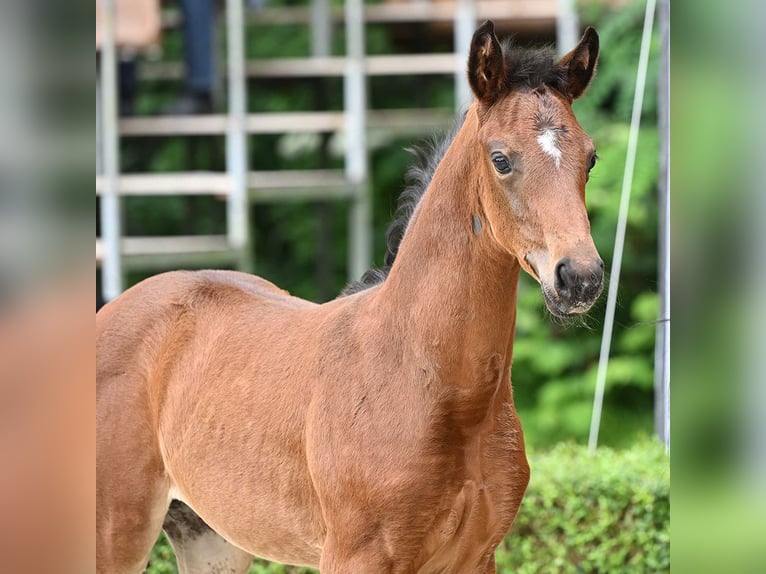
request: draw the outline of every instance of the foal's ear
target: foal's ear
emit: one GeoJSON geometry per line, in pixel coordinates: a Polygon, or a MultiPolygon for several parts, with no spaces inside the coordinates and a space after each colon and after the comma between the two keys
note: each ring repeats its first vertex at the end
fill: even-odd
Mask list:
{"type": "Polygon", "coordinates": [[[583,95],[594,76],[599,54],[599,36],[593,27],[588,27],[577,46],[559,61],[558,67],[563,68],[568,81],[568,91],[571,98],[576,99],[583,95]]]}
{"type": "Polygon", "coordinates": [[[468,77],[471,88],[479,101],[487,105],[491,105],[504,94],[505,63],[502,49],[494,33],[494,22],[487,20],[479,27],[473,35],[468,62],[468,77]]]}

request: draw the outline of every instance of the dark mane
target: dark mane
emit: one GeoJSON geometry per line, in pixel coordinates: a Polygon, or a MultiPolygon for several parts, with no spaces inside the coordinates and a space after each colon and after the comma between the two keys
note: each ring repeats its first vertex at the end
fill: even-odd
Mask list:
{"type": "Polygon", "coordinates": [[[341,293],[341,296],[350,295],[381,283],[386,279],[396,257],[404,234],[416,208],[428,187],[438,166],[462,125],[465,117],[465,112],[459,116],[452,129],[445,136],[433,138],[421,146],[414,146],[406,149],[415,156],[415,162],[405,173],[405,187],[398,199],[394,219],[387,229],[386,236],[386,250],[383,267],[370,269],[363,274],[360,280],[348,284],[341,293]]]}
{"type": "Polygon", "coordinates": [[[505,39],[502,44],[506,65],[506,72],[505,83],[508,90],[533,90],[538,88],[549,87],[564,95],[568,94],[567,75],[567,68],[558,65],[558,59],[555,49],[550,46],[533,49],[529,49],[513,47],[510,39],[505,39]]]}
{"type": "MultiPolygon", "coordinates": [[[[367,270],[359,280],[348,284],[341,293],[341,297],[353,294],[384,282],[394,262],[407,227],[418,204],[425,193],[438,166],[462,125],[465,117],[465,112],[458,117],[453,127],[446,136],[433,139],[422,146],[414,146],[408,149],[415,157],[415,163],[405,174],[405,187],[399,197],[394,219],[386,233],[386,250],[383,267],[367,270]]],[[[508,90],[532,90],[545,87],[551,88],[563,94],[567,94],[566,69],[557,65],[556,51],[551,47],[536,49],[526,49],[511,47],[511,40],[507,39],[503,43],[507,71],[505,81],[508,90]]]]}

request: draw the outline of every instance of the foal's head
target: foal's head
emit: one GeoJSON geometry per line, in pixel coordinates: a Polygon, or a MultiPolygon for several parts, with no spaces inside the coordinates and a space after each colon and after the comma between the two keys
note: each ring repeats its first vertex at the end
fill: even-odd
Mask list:
{"type": "Polygon", "coordinates": [[[589,27],[577,46],[557,62],[544,53],[505,53],[497,39],[491,22],[486,22],[474,33],[468,65],[468,78],[475,96],[479,121],[478,144],[481,156],[480,197],[492,236],[499,246],[517,258],[523,268],[540,283],[548,309],[559,317],[587,312],[603,288],[603,264],[592,241],[584,200],[585,184],[596,161],[595,145],[578,123],[572,111],[572,102],[584,93],[594,74],[599,50],[598,35],[589,27]]]}

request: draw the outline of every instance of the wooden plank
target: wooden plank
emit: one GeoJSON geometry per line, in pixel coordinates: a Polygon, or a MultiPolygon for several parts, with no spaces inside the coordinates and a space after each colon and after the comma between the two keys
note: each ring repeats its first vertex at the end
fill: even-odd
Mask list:
{"type": "MultiPolygon", "coordinates": [[[[229,181],[227,173],[199,172],[171,172],[167,173],[133,174],[121,175],[118,181],[118,188],[120,195],[127,196],[216,195],[227,195],[229,188],[229,181]]],[[[280,194],[294,198],[300,197],[303,191],[310,196],[321,195],[320,189],[330,190],[329,196],[347,195],[343,190],[333,194],[332,189],[347,186],[343,170],[302,170],[252,171],[248,173],[248,187],[257,191],[257,197],[266,197],[270,194],[280,194]]],[[[96,176],[96,195],[102,195],[106,183],[102,177],[96,176]]]]}
{"type": "MultiPolygon", "coordinates": [[[[465,63],[453,53],[440,53],[436,54],[403,54],[366,56],[365,61],[367,76],[453,74],[456,67],[463,68],[465,63]]],[[[342,77],[345,69],[345,56],[326,57],[258,59],[249,61],[246,66],[247,76],[254,78],[295,78],[342,77]]],[[[184,74],[183,64],[172,62],[162,63],[148,64],[142,67],[142,78],[150,80],[173,80],[182,78],[184,74]]]]}
{"type": "MultiPolygon", "coordinates": [[[[344,113],[339,112],[292,112],[247,114],[246,126],[249,134],[273,134],[303,132],[332,132],[344,129],[344,113]]],[[[158,137],[163,136],[204,135],[224,135],[226,123],[225,116],[175,116],[173,117],[139,118],[129,118],[121,121],[121,136],[136,136],[158,137]]],[[[443,110],[416,109],[408,110],[368,110],[368,125],[372,127],[403,128],[409,133],[420,125],[424,128],[445,123],[443,110]]]]}
{"type": "Polygon", "coordinates": [[[345,62],[345,57],[341,56],[325,57],[287,58],[258,59],[249,61],[246,68],[248,77],[340,77],[344,74],[345,62]]]}
{"type": "MultiPolygon", "coordinates": [[[[174,172],[170,173],[132,174],[124,174],[119,177],[117,187],[120,194],[125,196],[170,195],[215,195],[228,193],[229,183],[227,174],[223,173],[201,172],[174,172]]],[[[104,182],[102,177],[96,176],[96,195],[103,193],[104,182]]]]}
{"type": "MultiPolygon", "coordinates": [[[[208,253],[228,253],[233,251],[224,235],[196,235],[189,236],[123,237],[121,242],[122,254],[127,262],[128,258],[163,256],[172,258],[181,256],[208,253]]],[[[104,255],[102,240],[96,238],[96,263],[102,262],[104,255]]]]}
{"type": "MultiPolygon", "coordinates": [[[[364,19],[366,23],[446,22],[453,21],[457,2],[404,2],[394,3],[369,4],[365,6],[364,19]]],[[[506,0],[476,0],[478,19],[492,19],[498,22],[507,22],[521,28],[530,21],[545,20],[549,25],[553,24],[558,14],[558,0],[515,0],[511,3],[506,0]]],[[[293,24],[304,25],[310,23],[310,9],[304,5],[292,7],[268,7],[248,13],[248,22],[256,25],[293,24]]],[[[333,22],[342,22],[344,18],[343,7],[334,7],[331,14],[333,22]]]]}
{"type": "Polygon", "coordinates": [[[216,251],[226,251],[230,249],[226,236],[222,235],[196,235],[192,236],[169,236],[147,237],[123,237],[123,252],[126,256],[193,253],[216,251]]]}
{"type": "Polygon", "coordinates": [[[135,117],[121,119],[119,123],[120,135],[125,137],[136,136],[169,136],[198,135],[222,135],[226,133],[227,117],[221,113],[213,115],[169,116],[135,117]]]}
{"type": "MultiPolygon", "coordinates": [[[[457,6],[455,2],[411,2],[406,3],[385,3],[367,6],[365,18],[368,23],[440,22],[448,22],[454,19],[457,6]]],[[[511,2],[504,0],[477,0],[476,4],[478,20],[491,19],[496,22],[513,22],[517,25],[526,20],[535,20],[540,19],[555,20],[558,12],[558,0],[515,0],[511,2]]]]}
{"type": "Polygon", "coordinates": [[[433,109],[392,109],[387,110],[368,110],[368,128],[382,129],[401,134],[426,134],[431,133],[435,130],[440,130],[451,125],[455,119],[455,115],[451,110],[433,109]]]}
{"type": "Polygon", "coordinates": [[[310,112],[257,113],[248,114],[246,124],[247,131],[251,134],[272,134],[302,132],[331,132],[343,129],[344,125],[344,115],[342,111],[332,112],[310,112]]]}
{"type": "MultiPolygon", "coordinates": [[[[177,116],[126,118],[120,121],[120,135],[126,137],[137,136],[159,137],[157,136],[225,135],[228,118],[223,115],[196,116],[177,116]]],[[[248,114],[246,120],[246,131],[251,134],[275,134],[293,132],[330,132],[342,129],[344,122],[343,112],[317,112],[307,111],[300,112],[256,113],[248,114]]]]}
{"type": "Polygon", "coordinates": [[[454,53],[437,53],[435,54],[389,55],[370,56],[366,59],[367,75],[372,76],[403,75],[450,74],[454,73],[457,66],[464,67],[462,60],[459,65],[457,57],[454,53]]]}

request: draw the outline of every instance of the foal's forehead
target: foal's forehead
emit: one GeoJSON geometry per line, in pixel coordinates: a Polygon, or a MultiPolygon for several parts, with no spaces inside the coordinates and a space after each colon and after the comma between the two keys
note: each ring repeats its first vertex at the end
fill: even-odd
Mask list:
{"type": "Polygon", "coordinates": [[[545,141],[551,140],[555,134],[557,140],[563,145],[565,140],[571,144],[577,144],[585,146],[592,145],[590,138],[585,133],[577,121],[571,108],[571,103],[564,97],[545,87],[511,93],[501,105],[502,110],[504,129],[511,129],[515,135],[528,136],[528,140],[541,138],[545,141]]]}
{"type": "Polygon", "coordinates": [[[572,110],[571,100],[546,86],[531,89],[513,90],[502,100],[496,103],[489,118],[484,122],[483,138],[490,154],[495,150],[518,153],[529,162],[540,166],[547,165],[570,172],[574,170],[580,170],[582,166],[595,151],[593,141],[580,126],[572,110]]]}

